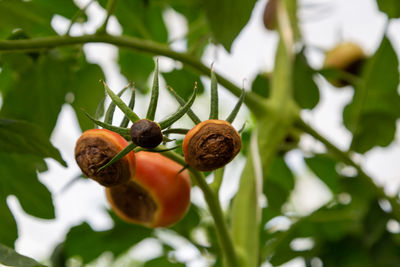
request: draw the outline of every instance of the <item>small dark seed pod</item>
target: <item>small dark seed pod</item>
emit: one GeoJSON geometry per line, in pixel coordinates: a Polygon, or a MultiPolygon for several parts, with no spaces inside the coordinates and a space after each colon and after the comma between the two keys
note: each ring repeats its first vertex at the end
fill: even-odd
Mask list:
{"type": "Polygon", "coordinates": [[[142,119],[134,123],[133,124],[130,129],[130,135],[133,143],[138,146],[145,148],[150,149],[157,147],[162,141],[163,137],[160,126],[155,122],[146,119],[142,119]]]}
{"type": "Polygon", "coordinates": [[[128,145],[128,142],[122,137],[116,133],[105,129],[90,129],[92,130],[85,131],[78,140],[75,147],[75,158],[77,163],[84,174],[88,177],[107,187],[115,186],[127,182],[135,172],[135,157],[133,152],[129,153],[120,160],[100,171],[97,170],[103,166],[128,145]]]}
{"type": "Polygon", "coordinates": [[[238,153],[241,148],[241,138],[237,132],[230,123],[222,120],[208,120],[200,123],[190,130],[185,137],[183,143],[183,150],[186,162],[194,169],[202,171],[211,171],[222,167],[229,163],[238,153]]]}

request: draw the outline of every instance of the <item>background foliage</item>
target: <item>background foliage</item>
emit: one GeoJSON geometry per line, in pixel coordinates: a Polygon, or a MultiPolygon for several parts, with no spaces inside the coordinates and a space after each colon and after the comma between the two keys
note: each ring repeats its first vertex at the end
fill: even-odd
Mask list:
{"type": "MultiPolygon", "coordinates": [[[[225,212],[238,247],[243,244],[235,229],[235,224],[249,227],[244,233],[255,231],[257,236],[255,253],[259,252],[259,258],[255,258],[256,265],[266,262],[276,266],[298,257],[302,258],[307,266],[316,266],[320,261],[325,266],[398,266],[400,262],[400,234],[389,230],[387,224],[399,223],[399,196],[389,197],[360,169],[350,174],[346,170],[346,165],[353,165],[351,154],[330,146],[328,141],[303,124],[293,123],[285,132],[285,139],[277,141],[275,156],[263,166],[261,191],[268,203],[261,208],[260,224],[254,228],[235,219],[247,215],[236,212],[242,208],[233,200],[225,212]],[[297,142],[304,130],[326,145],[325,153],[303,153],[305,165],[332,191],[331,201],[309,214],[301,216],[288,211],[287,204],[296,185],[295,173],[287,163],[285,156],[290,150],[299,148],[297,142]],[[280,229],[275,222],[282,218],[290,222],[287,229],[280,229]],[[298,249],[295,244],[300,240],[311,242],[310,248],[298,249]]],[[[80,108],[93,115],[104,96],[102,85],[96,81],[106,78],[100,66],[88,61],[82,44],[31,49],[16,52],[4,50],[0,43],[0,92],[2,101],[0,116],[0,242],[0,263],[22,266],[36,266],[36,262],[17,254],[12,250],[18,237],[18,227],[6,201],[9,195],[15,196],[27,214],[50,221],[56,217],[51,193],[38,179],[39,174],[47,171],[46,158],[52,158],[67,168],[60,153],[49,141],[63,104],[70,105],[74,110],[82,131],[93,127],[80,108]]],[[[236,37],[248,22],[256,0],[191,1],[173,0],[117,0],[113,14],[122,28],[122,35],[138,38],[144,45],[156,43],[168,49],[170,40],[163,12],[173,9],[185,18],[189,30],[183,39],[186,45],[184,54],[194,62],[200,62],[208,45],[222,45],[229,54],[236,37]]],[[[209,212],[193,203],[184,219],[170,229],[152,230],[122,222],[113,213],[109,213],[114,226],[108,230],[98,231],[85,222],[72,227],[61,244],[55,248],[50,263],[54,266],[63,266],[72,259],[83,264],[91,263],[109,251],[115,260],[146,238],[152,237],[162,244],[162,255],[145,263],[131,262],[142,266],[185,266],[174,257],[174,248],[161,237],[163,232],[182,237],[193,245],[214,266],[222,266],[221,250],[209,212]],[[197,236],[200,231],[206,242],[197,236]]],[[[353,136],[349,150],[361,156],[377,146],[386,147],[393,143],[400,114],[399,77],[399,58],[387,33],[383,31],[380,45],[368,58],[353,87],[354,95],[343,111],[343,124],[353,136]]],[[[38,37],[70,35],[54,31],[52,20],[57,15],[76,23],[85,23],[87,19],[84,8],[70,0],[59,0],[56,5],[51,0],[1,0],[0,5],[0,40],[33,40],[38,37]]],[[[320,101],[320,90],[315,78],[332,77],[332,72],[311,68],[307,58],[307,42],[301,38],[301,26],[292,18],[292,24],[297,47],[291,70],[292,76],[288,86],[293,87],[293,98],[300,109],[314,109],[320,101]]],[[[120,44],[116,61],[124,78],[134,81],[139,91],[145,94],[148,90],[148,79],[154,68],[153,54],[130,49],[120,44]]],[[[209,74],[187,61],[183,68],[178,65],[171,71],[161,75],[184,99],[190,96],[194,80],[199,82],[200,93],[205,92],[200,76],[209,74]]],[[[250,125],[243,134],[243,154],[248,160],[242,179],[253,181],[256,174],[251,165],[256,160],[250,145],[250,136],[270,123],[268,114],[258,114],[248,105],[253,114],[249,117],[250,125]]],[[[252,82],[251,91],[254,98],[264,102],[273,97],[275,71],[267,73],[261,72],[252,82]]],[[[377,0],[377,9],[386,14],[388,23],[400,18],[400,1],[377,0]]],[[[247,198],[255,188],[242,186],[235,198],[251,201],[258,201],[247,198]]],[[[257,217],[257,209],[248,210],[250,216],[257,217]]],[[[98,4],[107,9],[107,1],[99,0],[98,4]]],[[[277,60],[285,61],[278,51],[277,60]]],[[[266,153],[260,143],[260,154],[266,153]]]]}

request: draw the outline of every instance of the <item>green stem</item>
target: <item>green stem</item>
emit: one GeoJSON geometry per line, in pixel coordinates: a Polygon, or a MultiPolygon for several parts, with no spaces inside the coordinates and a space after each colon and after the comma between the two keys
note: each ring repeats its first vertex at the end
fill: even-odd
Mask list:
{"type": "Polygon", "coordinates": [[[214,171],[214,179],[210,186],[216,194],[218,194],[223,180],[224,172],[225,168],[223,167],[214,171]]]}
{"type": "MultiPolygon", "coordinates": [[[[155,55],[162,55],[179,61],[198,73],[204,75],[210,75],[211,70],[198,59],[186,53],[181,53],[171,50],[167,45],[159,44],[149,40],[144,40],[132,37],[122,36],[114,36],[105,34],[99,35],[85,35],[76,37],[68,36],[61,36],[45,37],[21,40],[6,40],[0,41],[0,51],[17,51],[22,52],[45,49],[64,46],[89,43],[106,43],[155,55]]],[[[246,92],[244,102],[254,114],[258,114],[261,116],[265,108],[265,102],[252,92],[246,92]]],[[[219,84],[229,90],[230,92],[239,97],[241,94],[242,89],[220,75],[216,74],[219,84]]]]}
{"type": "MultiPolygon", "coordinates": [[[[211,188],[206,181],[203,173],[189,168],[190,173],[198,186],[202,191],[206,202],[209,208],[211,214],[214,220],[217,235],[227,266],[232,267],[239,266],[238,259],[233,243],[232,238],[225,220],[219,200],[218,196],[211,188]]],[[[183,166],[187,165],[184,158],[178,154],[172,151],[168,151],[162,154],[175,161],[183,166]]]]}
{"type": "Polygon", "coordinates": [[[400,205],[399,201],[397,197],[388,196],[384,191],[384,189],[380,186],[376,185],[372,178],[367,174],[363,170],[351,157],[348,153],[343,151],[338,148],[328,140],[307,124],[299,118],[295,122],[295,126],[299,129],[306,133],[310,135],[325,145],[328,150],[339,160],[346,164],[351,166],[355,168],[361,178],[375,189],[377,195],[381,198],[387,199],[390,203],[392,207],[392,214],[394,218],[400,221],[400,205]]]}

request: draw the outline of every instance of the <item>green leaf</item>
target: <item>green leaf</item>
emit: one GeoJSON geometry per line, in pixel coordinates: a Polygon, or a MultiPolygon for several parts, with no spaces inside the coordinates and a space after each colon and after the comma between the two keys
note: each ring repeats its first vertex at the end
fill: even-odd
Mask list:
{"type": "Polygon", "coordinates": [[[270,93],[270,75],[267,73],[259,73],[253,81],[251,89],[253,92],[263,97],[268,98],[270,93]]]}
{"type": "Polygon", "coordinates": [[[135,86],[138,90],[142,92],[146,92],[149,88],[148,81],[150,75],[153,71],[155,66],[154,61],[152,57],[148,55],[136,53],[131,51],[120,49],[119,54],[118,62],[120,66],[120,70],[123,75],[130,81],[134,82],[135,86]]]}
{"type": "Polygon", "coordinates": [[[210,0],[205,0],[204,5],[208,20],[213,34],[216,41],[224,46],[227,51],[230,51],[233,42],[243,28],[247,23],[249,19],[256,1],[254,0],[249,0],[245,1],[239,0],[222,0],[218,1],[210,0]]]}
{"type": "MultiPolygon", "coordinates": [[[[52,1],[44,0],[34,0],[35,4],[42,9],[44,9],[53,14],[58,14],[65,17],[65,18],[70,19],[74,16],[77,11],[78,13],[79,7],[73,2],[75,1],[67,0],[58,0],[56,6],[52,1]]],[[[86,21],[86,16],[81,17],[86,21]]]]}
{"type": "Polygon", "coordinates": [[[1,220],[0,235],[0,242],[10,247],[14,247],[14,243],[17,238],[18,234],[17,230],[17,226],[12,214],[7,205],[6,200],[7,195],[4,195],[4,191],[3,193],[4,187],[3,185],[4,181],[0,181],[1,188],[0,189],[0,216],[1,220]]]}
{"type": "Polygon", "coordinates": [[[59,152],[49,141],[45,134],[40,128],[33,124],[28,122],[4,119],[0,119],[0,153],[16,153],[36,155],[42,158],[50,157],[56,160],[66,167],[66,162],[62,158],[59,152]]]}
{"type": "Polygon", "coordinates": [[[20,28],[30,35],[43,36],[55,33],[50,24],[53,15],[50,11],[40,7],[35,1],[9,0],[0,1],[0,39],[4,39],[10,35],[14,29],[20,28]]]}
{"type": "Polygon", "coordinates": [[[355,93],[352,102],[346,106],[343,115],[345,125],[353,134],[351,149],[363,153],[376,146],[387,146],[393,141],[395,134],[395,127],[396,121],[400,116],[400,97],[397,91],[399,83],[399,72],[398,70],[399,64],[397,56],[389,40],[385,36],[379,48],[373,57],[369,59],[366,66],[361,75],[361,82],[355,88],[355,93]]]}
{"type": "MultiPolygon", "coordinates": [[[[122,27],[124,34],[138,37],[146,39],[150,39],[160,43],[166,43],[168,40],[168,32],[162,16],[163,6],[154,1],[132,0],[121,0],[117,2],[114,14],[118,20],[122,27]]],[[[107,2],[106,0],[99,0],[100,4],[105,7],[107,2]]]]}
{"type": "Polygon", "coordinates": [[[75,256],[81,256],[83,263],[87,263],[97,258],[106,251],[110,251],[116,257],[141,241],[152,234],[152,230],[139,225],[129,224],[122,221],[113,215],[114,227],[108,230],[102,231],[95,231],[85,222],[70,229],[65,241],[65,249],[66,257],[69,258],[75,256]]]}
{"type": "Polygon", "coordinates": [[[53,219],[55,215],[51,194],[45,186],[38,181],[37,170],[38,165],[43,161],[39,158],[27,155],[4,153],[0,153],[0,175],[2,183],[3,192],[2,197],[4,198],[10,195],[15,195],[18,199],[24,211],[31,215],[45,219],[53,219]]]}
{"type": "Polygon", "coordinates": [[[202,94],[204,91],[204,87],[200,79],[200,76],[195,74],[187,69],[188,68],[183,67],[182,69],[175,69],[170,72],[162,74],[166,81],[167,85],[171,86],[175,92],[184,99],[188,100],[193,91],[194,85],[197,81],[198,94],[202,94]]]}
{"type": "Polygon", "coordinates": [[[319,178],[326,184],[333,193],[339,193],[341,190],[340,183],[339,179],[341,179],[336,170],[336,161],[333,160],[326,155],[320,154],[310,158],[305,158],[305,161],[308,166],[317,176],[319,178]]]}
{"type": "Polygon", "coordinates": [[[319,100],[319,89],[313,79],[315,72],[308,64],[308,63],[303,51],[296,55],[293,68],[293,88],[294,98],[301,108],[308,109],[312,109],[318,104],[319,100]]]}
{"type": "Polygon", "coordinates": [[[73,74],[72,70],[73,66],[73,60],[63,58],[56,50],[42,55],[36,61],[24,54],[5,54],[1,56],[1,60],[5,65],[10,67],[14,70],[13,83],[10,83],[10,88],[5,89],[7,93],[3,97],[3,106],[0,112],[0,116],[15,119],[19,119],[38,124],[44,131],[49,137],[57,121],[58,115],[65,100],[65,96],[68,90],[73,74]],[[24,65],[23,67],[18,65],[24,65]]]}
{"type": "Polygon", "coordinates": [[[192,232],[198,225],[199,227],[201,217],[200,216],[199,212],[199,208],[193,204],[192,204],[189,209],[189,210],[185,216],[176,224],[170,228],[172,230],[189,239],[190,241],[192,232]]]}
{"type": "Polygon", "coordinates": [[[390,19],[395,18],[399,18],[400,16],[400,5],[399,1],[395,0],[377,0],[377,5],[378,3],[379,10],[387,14],[389,18],[390,19]]]}
{"type": "Polygon", "coordinates": [[[28,267],[32,267],[45,266],[28,257],[22,255],[18,253],[12,249],[2,244],[0,244],[0,263],[9,266],[28,267]]]}
{"type": "Polygon", "coordinates": [[[93,123],[87,118],[82,110],[83,109],[90,114],[95,114],[97,107],[98,103],[104,98],[104,92],[103,85],[98,81],[106,79],[103,72],[99,65],[95,64],[90,64],[83,61],[81,65],[74,75],[74,79],[70,87],[74,95],[74,100],[71,104],[74,109],[82,131],[84,131],[93,128],[93,123]]]}
{"type": "Polygon", "coordinates": [[[238,191],[233,201],[231,223],[232,221],[232,229],[233,241],[240,257],[241,266],[253,267],[258,266],[259,244],[259,230],[261,219],[261,210],[258,202],[261,191],[259,187],[262,180],[260,159],[258,154],[257,131],[254,130],[250,144],[250,150],[247,157],[247,161],[241,177],[238,191]]]}
{"type": "Polygon", "coordinates": [[[273,210],[279,212],[282,206],[287,200],[291,192],[294,188],[294,177],[291,171],[287,165],[283,157],[275,157],[271,163],[269,172],[264,171],[264,173],[269,173],[264,177],[263,192],[267,196],[268,203],[268,207],[273,210]]]}
{"type": "Polygon", "coordinates": [[[175,262],[175,263],[170,261],[167,256],[161,256],[163,257],[159,257],[146,262],[143,266],[144,267],[161,267],[159,266],[166,267],[174,266],[178,267],[180,266],[182,267],[187,266],[183,263],[175,262]]]}

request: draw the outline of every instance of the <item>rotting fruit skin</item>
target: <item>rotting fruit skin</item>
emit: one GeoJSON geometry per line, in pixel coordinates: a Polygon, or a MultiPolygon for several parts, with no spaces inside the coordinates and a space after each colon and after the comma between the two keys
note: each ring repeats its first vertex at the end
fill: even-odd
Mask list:
{"type": "Polygon", "coordinates": [[[136,164],[135,159],[135,153],[131,151],[119,161],[98,172],[98,169],[109,161],[129,144],[123,137],[116,133],[105,129],[91,129],[84,132],[76,142],[75,151],[75,158],[78,165],[84,174],[88,177],[107,187],[114,186],[127,182],[130,178],[134,176],[136,164]]]}
{"type": "Polygon", "coordinates": [[[112,208],[119,217],[128,222],[145,226],[150,228],[170,226],[179,221],[186,213],[190,204],[190,198],[191,184],[189,174],[187,170],[180,172],[183,166],[168,158],[158,153],[141,151],[136,154],[136,174],[128,183],[117,187],[110,188],[106,188],[106,196],[112,208]]]}
{"type": "MultiPolygon", "coordinates": [[[[357,76],[361,73],[362,66],[365,61],[367,57],[362,48],[357,44],[350,42],[344,42],[339,44],[335,47],[327,52],[325,56],[324,65],[323,63],[324,68],[333,68],[341,70],[352,74],[357,76]]],[[[342,79],[329,79],[329,82],[333,85],[337,87],[342,87],[350,84],[349,81],[342,79]]]]}
{"type": "Polygon", "coordinates": [[[239,134],[229,122],[222,120],[207,120],[198,124],[187,133],[184,139],[182,146],[185,160],[190,167],[200,171],[211,171],[222,167],[229,163],[239,152],[241,148],[241,139],[239,134]]]}

